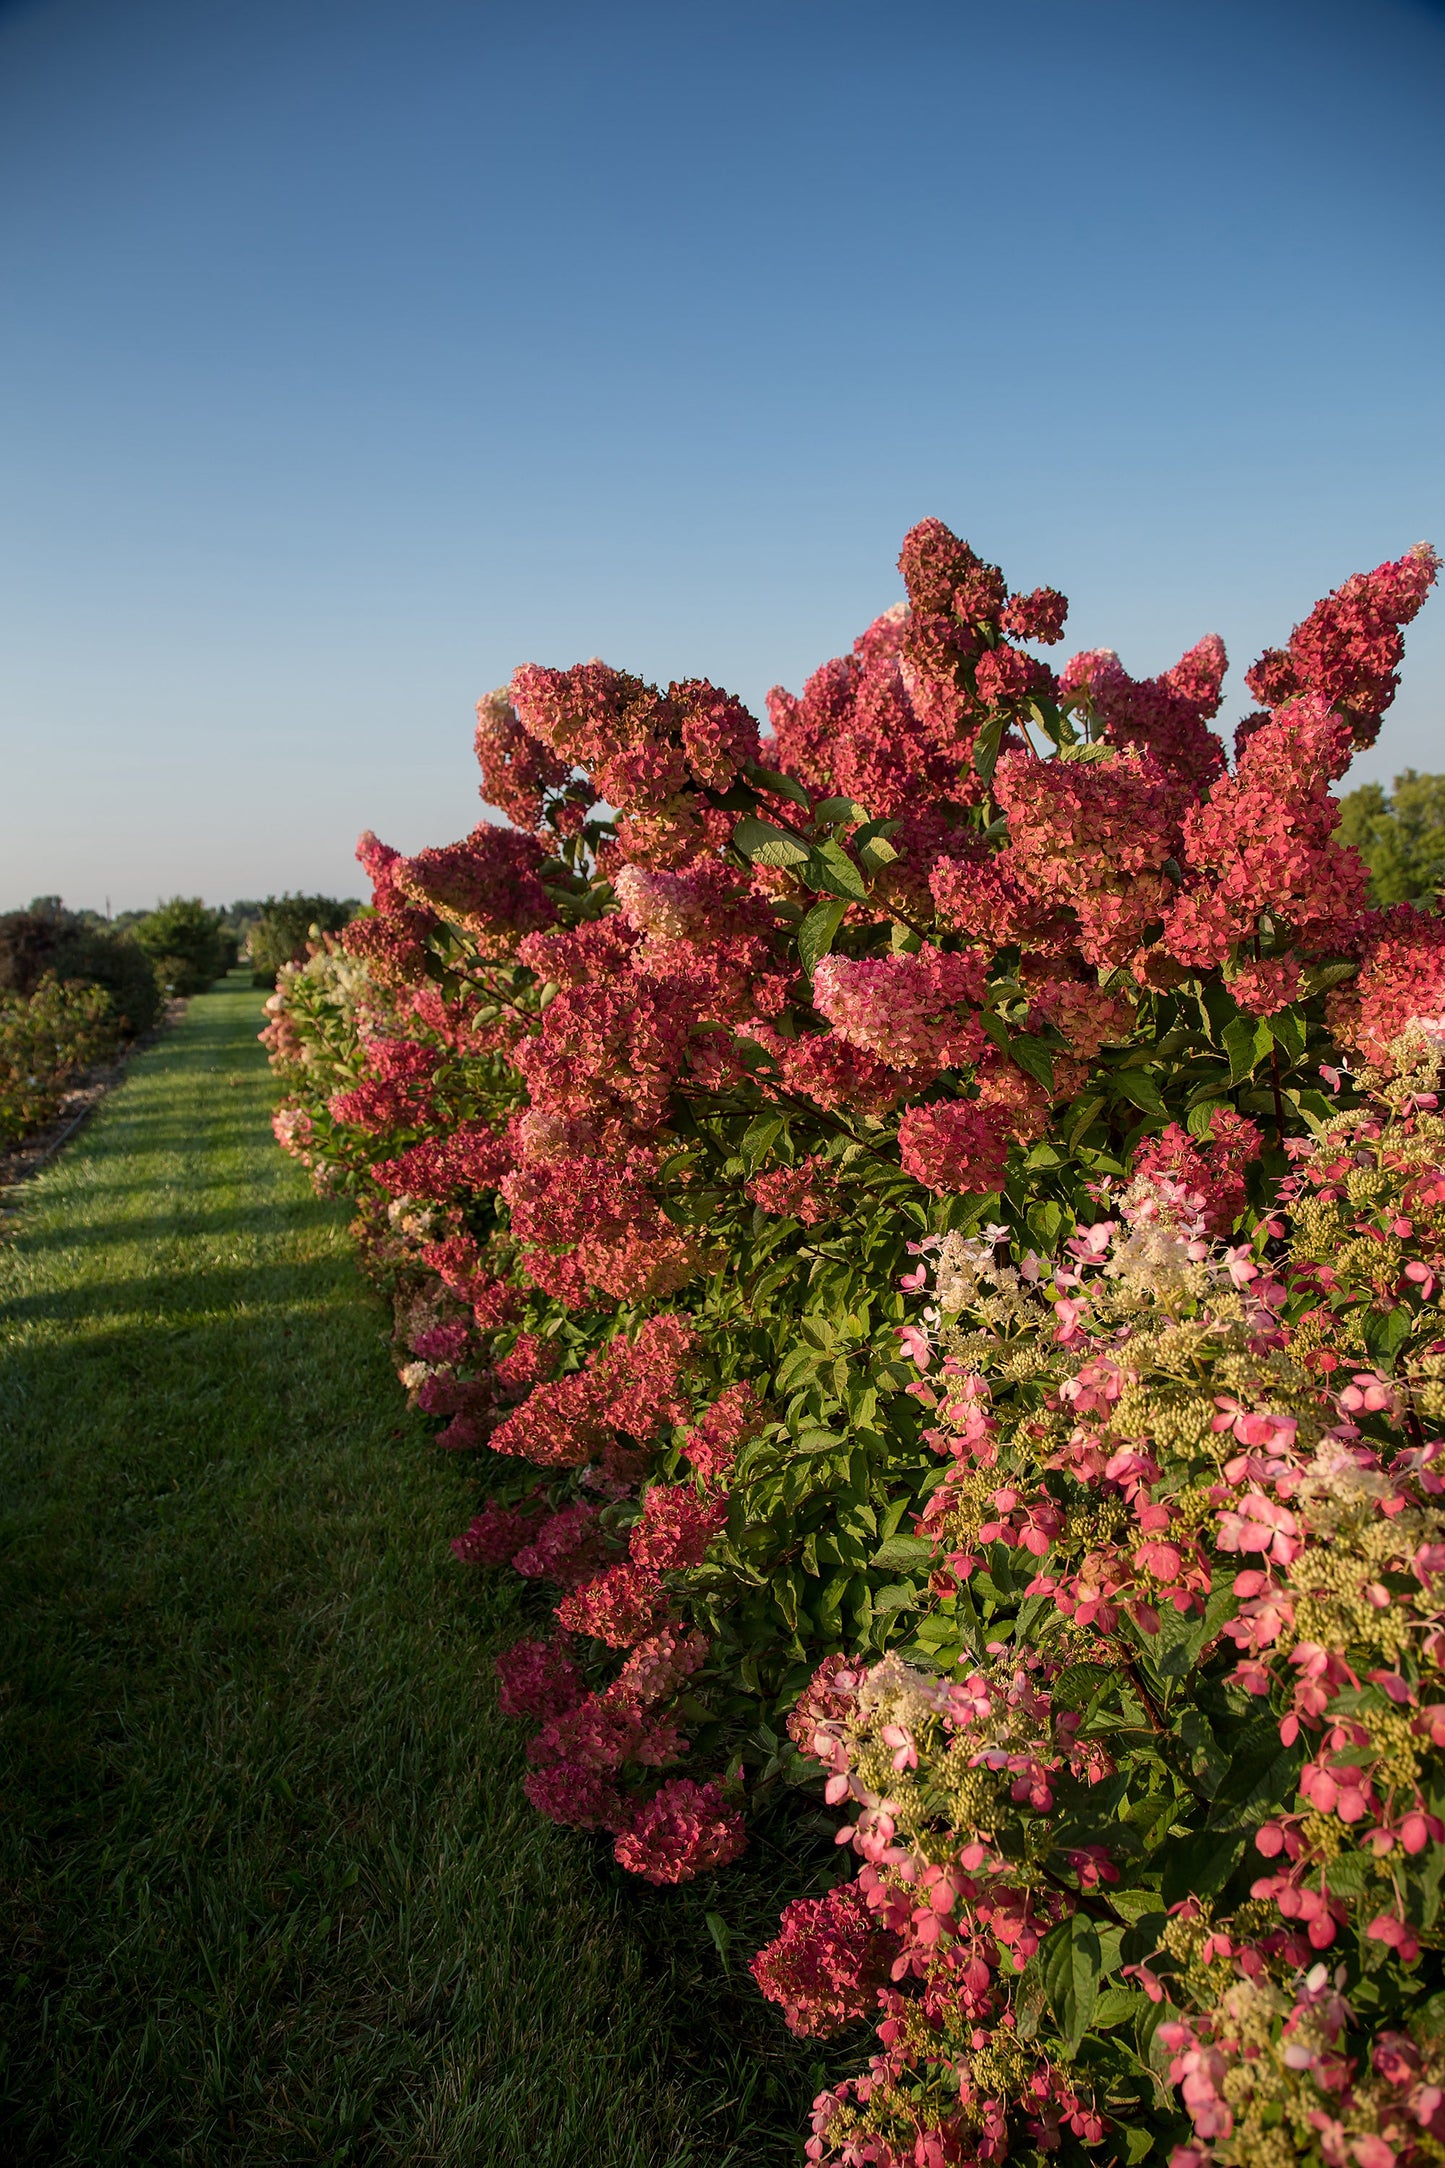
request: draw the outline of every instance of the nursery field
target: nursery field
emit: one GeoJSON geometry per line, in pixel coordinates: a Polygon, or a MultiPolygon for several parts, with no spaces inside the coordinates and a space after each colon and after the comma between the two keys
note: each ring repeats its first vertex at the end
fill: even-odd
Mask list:
{"type": "Polygon", "coordinates": [[[532,1591],[458,1569],[445,1540],[467,1517],[473,1480],[405,1409],[385,1347],[385,1313],[354,1265],[342,1206],[318,1199],[269,1133],[274,1090],[256,1035],[263,997],[233,975],[146,1055],[82,1138],[27,1191],[0,1244],[0,1909],[7,1951],[0,1994],[0,2153],[24,2162],[532,2164],[532,2168],[701,2168],[793,2158],[799,2109],[821,2072],[816,2045],[790,2045],[744,1969],[797,1885],[796,1862],[773,1894],[764,1868],[657,1894],[534,1813],[522,1795],[516,1727],[496,1725],[490,1657],[526,1623],[532,1591]]]}

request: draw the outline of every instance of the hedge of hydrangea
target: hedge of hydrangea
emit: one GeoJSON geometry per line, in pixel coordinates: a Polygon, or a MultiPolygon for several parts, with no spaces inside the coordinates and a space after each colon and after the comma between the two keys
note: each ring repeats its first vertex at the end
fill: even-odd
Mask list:
{"type": "Polygon", "coordinates": [[[373,907],[281,977],[264,1036],[286,1090],[276,1134],[322,1186],[351,1196],[363,1255],[394,1301],[400,1379],[446,1447],[476,1455],[480,1498],[457,1558],[541,1583],[553,1623],[499,1660],[500,1711],[529,1724],[527,1794],[553,1820],[606,1834],[621,1866],[660,1885],[719,1870],[745,1851],[750,1820],[789,1786],[824,1797],[840,1818],[837,1886],[791,1904],[753,1974],[796,2033],[877,2027],[867,2067],[814,2104],[810,2160],[893,2168],[1037,2157],[1372,2168],[1445,2159],[1445,1322],[1444,921],[1409,905],[1370,910],[1360,857],[1337,841],[1334,784],[1377,732],[1437,560],[1426,546],[1345,583],[1252,668],[1231,762],[1215,732],[1226,654],[1213,636],[1145,681],[1101,649],[1049,668],[1067,605],[1052,588],[1020,593],[937,520],[904,540],[906,597],[794,695],[770,694],[768,736],[735,698],[699,679],[657,688],[603,664],[523,668],[477,712],[483,797],[505,817],[411,858],[363,837],[373,907]]]}
{"type": "Polygon", "coordinates": [[[123,1026],[110,993],[103,986],[79,981],[60,981],[47,972],[29,994],[0,990],[0,1150],[10,1147],[55,1118],[68,1092],[88,1069],[116,1051],[123,1026]]]}

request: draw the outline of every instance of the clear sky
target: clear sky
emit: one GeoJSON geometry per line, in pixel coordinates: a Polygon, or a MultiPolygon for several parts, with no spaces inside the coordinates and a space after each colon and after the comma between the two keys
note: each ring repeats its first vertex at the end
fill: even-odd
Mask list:
{"type": "MultiPolygon", "coordinates": [[[[1065,648],[1111,644],[1137,674],[1162,668],[1207,629],[1228,641],[1233,715],[1248,707],[1241,671],[1334,583],[1445,529],[1442,212],[1445,11],[1422,0],[260,0],[0,0],[0,908],[42,891],[117,909],[178,890],[220,900],[290,887],[359,893],[350,848],[364,824],[408,850],[463,834],[477,818],[470,707],[524,658],[564,664],[595,654],[654,678],[706,674],[758,705],[771,682],[794,685],[896,597],[899,539],[918,517],[943,516],[1021,585],[1058,584],[1074,599],[1065,648]]],[[[1406,689],[1364,774],[1445,766],[1445,600],[1410,635],[1406,689]]]]}

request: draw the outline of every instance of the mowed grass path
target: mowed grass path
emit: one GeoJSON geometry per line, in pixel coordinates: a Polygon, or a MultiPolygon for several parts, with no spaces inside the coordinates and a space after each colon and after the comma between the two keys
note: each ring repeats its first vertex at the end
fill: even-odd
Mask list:
{"type": "Polygon", "coordinates": [[[71,2164],[439,2163],[448,2168],[710,2168],[792,2160],[811,2073],[741,1969],[796,1882],[761,1895],[755,1879],[657,1897],[613,1869],[602,1845],[551,1829],[521,1800],[518,1736],[493,1716],[489,1662],[534,1600],[513,1580],[462,1574],[445,1547],[471,1506],[474,1481],[406,1416],[385,1347],[385,1313],[352,1264],[342,1206],[320,1202],[270,1139],[270,1080],[256,1038],[262,997],[235,978],[200,1000],[27,1196],[0,1249],[0,1747],[0,2159],[71,2164]],[[730,1978],[702,1927],[709,1905],[738,1920],[730,1978]]]}

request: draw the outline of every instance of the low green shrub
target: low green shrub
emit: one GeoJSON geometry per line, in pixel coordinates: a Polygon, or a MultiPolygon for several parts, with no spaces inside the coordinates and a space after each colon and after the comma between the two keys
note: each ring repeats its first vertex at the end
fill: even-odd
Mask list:
{"type": "Polygon", "coordinates": [[[125,1035],[136,1035],[149,1029],[159,1014],[161,993],[152,961],[129,929],[116,929],[65,909],[58,899],[44,898],[35,900],[29,908],[0,915],[0,992],[29,997],[47,975],[64,982],[82,981],[103,988],[112,998],[118,1028],[125,1035]]]}
{"type": "Polygon", "coordinates": [[[30,994],[0,993],[0,1148],[14,1143],[53,1117],[73,1080],[90,1065],[114,1051],[121,1033],[113,999],[103,987],[79,982],[62,983],[47,975],[30,994]]]}
{"type": "Polygon", "coordinates": [[[235,936],[223,925],[223,914],[206,907],[201,899],[176,897],[167,900],[136,923],[135,937],[154,964],[158,978],[169,995],[185,997],[203,991],[236,962],[238,946],[235,936]]]}

